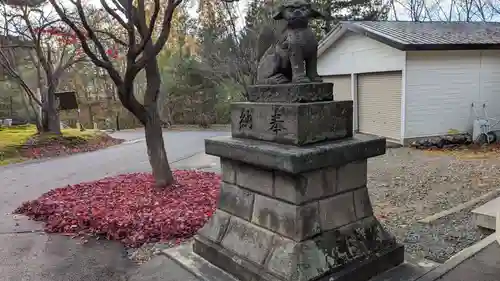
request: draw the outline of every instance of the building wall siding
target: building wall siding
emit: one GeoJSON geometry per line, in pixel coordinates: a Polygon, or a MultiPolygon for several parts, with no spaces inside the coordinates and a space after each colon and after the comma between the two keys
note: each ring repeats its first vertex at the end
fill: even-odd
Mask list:
{"type": "Polygon", "coordinates": [[[478,113],[482,114],[482,103],[486,104],[490,117],[500,117],[500,51],[496,50],[476,51],[470,51],[416,51],[407,53],[406,68],[406,93],[405,102],[406,106],[405,123],[405,138],[414,138],[447,134],[451,129],[466,132],[472,130],[472,123],[476,116],[471,105],[475,104],[478,113]]]}
{"type": "Polygon", "coordinates": [[[321,76],[372,72],[393,71],[402,70],[405,63],[405,52],[393,48],[362,35],[356,34],[348,31],[346,34],[331,46],[324,53],[319,56],[318,63],[318,72],[321,76]]]}

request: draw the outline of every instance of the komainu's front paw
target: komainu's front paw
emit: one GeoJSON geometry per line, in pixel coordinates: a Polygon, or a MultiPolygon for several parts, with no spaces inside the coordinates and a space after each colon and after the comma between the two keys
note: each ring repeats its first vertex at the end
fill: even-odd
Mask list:
{"type": "Polygon", "coordinates": [[[295,76],[297,77],[293,77],[292,82],[297,83],[310,83],[311,81],[309,77],[305,76],[295,76]]]}

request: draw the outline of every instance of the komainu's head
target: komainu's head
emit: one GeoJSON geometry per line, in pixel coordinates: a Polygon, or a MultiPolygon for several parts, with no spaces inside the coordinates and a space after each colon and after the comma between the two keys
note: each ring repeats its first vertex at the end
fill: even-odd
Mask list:
{"type": "Polygon", "coordinates": [[[322,13],[320,12],[312,5],[306,0],[285,0],[280,6],[278,12],[272,17],[276,20],[285,20],[289,22],[308,22],[312,18],[317,18],[324,17],[322,13]]]}

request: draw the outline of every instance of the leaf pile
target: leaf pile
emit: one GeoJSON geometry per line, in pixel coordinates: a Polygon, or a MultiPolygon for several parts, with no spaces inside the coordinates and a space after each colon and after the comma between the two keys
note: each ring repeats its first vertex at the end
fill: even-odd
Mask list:
{"type": "Polygon", "coordinates": [[[24,145],[20,150],[21,156],[31,159],[38,159],[48,157],[52,157],[94,151],[105,148],[122,143],[125,140],[113,138],[107,135],[103,135],[91,139],[87,139],[76,137],[67,137],[53,138],[42,141],[37,141],[24,145]]]}
{"type": "Polygon", "coordinates": [[[94,182],[88,182],[51,190],[35,200],[23,203],[14,213],[27,215],[32,219],[46,222],[45,231],[51,233],[61,233],[69,235],[91,234],[105,237],[111,240],[117,240],[130,247],[138,247],[145,243],[188,238],[195,234],[199,228],[205,224],[215,209],[220,180],[220,176],[214,173],[191,170],[178,170],[174,172],[176,183],[165,189],[154,188],[154,180],[151,174],[145,173],[134,173],[105,178],[94,182]]]}

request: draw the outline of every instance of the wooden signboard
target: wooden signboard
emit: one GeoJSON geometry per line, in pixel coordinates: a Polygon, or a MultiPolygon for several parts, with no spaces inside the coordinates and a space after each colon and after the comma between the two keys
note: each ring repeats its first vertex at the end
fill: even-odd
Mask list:
{"type": "Polygon", "coordinates": [[[59,110],[69,110],[78,109],[78,104],[76,96],[76,92],[72,91],[67,91],[65,92],[59,92],[55,93],[59,101],[59,110]]]}

